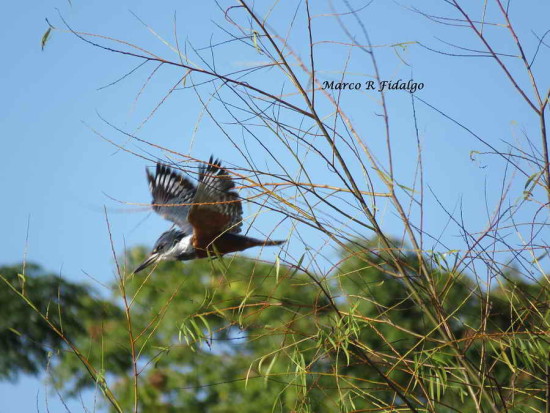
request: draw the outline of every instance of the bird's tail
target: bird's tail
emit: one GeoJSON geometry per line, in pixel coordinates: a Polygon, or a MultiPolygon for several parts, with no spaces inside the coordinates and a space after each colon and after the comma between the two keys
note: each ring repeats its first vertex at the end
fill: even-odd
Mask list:
{"type": "Polygon", "coordinates": [[[263,246],[276,246],[284,244],[287,241],[285,240],[264,240],[266,241],[261,241],[263,246]]]}
{"type": "Polygon", "coordinates": [[[261,246],[261,247],[266,246],[276,246],[284,244],[287,240],[264,240],[252,238],[247,238],[246,248],[261,246]]]}

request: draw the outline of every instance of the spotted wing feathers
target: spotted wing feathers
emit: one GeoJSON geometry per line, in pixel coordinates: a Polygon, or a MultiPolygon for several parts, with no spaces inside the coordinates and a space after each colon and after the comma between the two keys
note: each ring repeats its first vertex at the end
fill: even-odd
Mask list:
{"type": "Polygon", "coordinates": [[[166,219],[176,224],[186,233],[191,233],[192,228],[188,220],[188,214],[196,194],[196,187],[189,180],[166,165],[157,163],[155,175],[152,175],[147,169],[147,176],[149,183],[151,193],[153,197],[152,204],[153,210],[166,219]]]}
{"type": "Polygon", "coordinates": [[[199,181],[193,205],[189,213],[189,221],[193,227],[196,237],[200,239],[202,235],[218,235],[224,232],[233,233],[240,233],[242,224],[242,205],[239,196],[234,190],[235,184],[226,170],[222,168],[219,160],[215,160],[211,157],[207,165],[201,165],[199,172],[199,181]]]}

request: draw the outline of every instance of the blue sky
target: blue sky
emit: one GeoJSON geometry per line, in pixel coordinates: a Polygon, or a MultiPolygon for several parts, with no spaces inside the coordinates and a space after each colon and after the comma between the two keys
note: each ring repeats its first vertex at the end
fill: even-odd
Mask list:
{"type": "MultiPolygon", "coordinates": [[[[117,250],[121,252],[124,246],[150,245],[168,225],[144,207],[131,204],[150,202],[143,168],[153,164],[116,148],[92,131],[99,131],[103,136],[142,154],[152,148],[129,141],[103,122],[98,113],[113,124],[155,144],[204,159],[213,153],[231,165],[244,166],[243,159],[207,115],[200,116],[202,107],[192,89],[176,91],[144,125],[139,127],[182,73],[175,69],[162,68],[136,101],[136,97],[153,65],[138,69],[134,75],[109,88],[97,90],[121,77],[140,62],[135,59],[112,54],[85,44],[69,33],[55,31],[43,52],[39,42],[46,28],[45,17],[56,27],[63,28],[56,7],[73,29],[131,41],[170,59],[176,59],[174,53],[129,12],[135,13],[161,36],[173,43],[175,11],[180,45],[187,41],[198,49],[228,38],[217,26],[228,27],[223,15],[213,2],[188,2],[104,1],[88,2],[43,1],[31,6],[21,2],[8,2],[4,7],[5,22],[0,26],[0,39],[5,60],[1,68],[0,146],[3,156],[0,173],[4,197],[0,207],[0,264],[16,264],[24,257],[72,280],[92,282],[83,272],[108,283],[114,277],[112,259],[103,208],[107,207],[117,250]]],[[[428,51],[417,44],[411,44],[397,56],[393,48],[376,49],[383,79],[414,79],[426,85],[418,96],[464,124],[501,150],[524,133],[536,139],[534,116],[492,60],[481,58],[453,58],[428,51]]],[[[424,153],[425,181],[451,211],[461,199],[471,231],[482,230],[487,220],[485,193],[493,206],[503,168],[502,161],[489,157],[470,158],[471,151],[487,151],[480,142],[436,112],[417,102],[418,125],[424,153]]],[[[455,27],[440,26],[392,1],[376,1],[361,13],[374,45],[416,41],[439,50],[452,50],[437,39],[479,50],[481,46],[472,33],[455,27]]],[[[414,153],[416,141],[409,94],[402,92],[388,93],[397,178],[409,186],[416,161],[414,153]]],[[[375,94],[345,93],[344,100],[363,137],[380,154],[385,144],[375,94]]],[[[531,31],[541,36],[547,29],[550,3],[536,0],[528,5],[512,2],[511,15],[526,46],[526,55],[533,56],[537,43],[531,31]]],[[[0,384],[1,413],[15,411],[37,411],[37,393],[41,412],[44,408],[45,386],[40,380],[25,378],[14,384],[0,384]]],[[[320,80],[338,79],[349,49],[321,43],[316,48],[320,80]]],[[[229,45],[216,48],[216,67],[222,74],[241,69],[248,63],[266,59],[253,51],[229,45]]],[[[319,16],[314,19],[314,33],[318,39],[348,41],[333,20],[319,16]]],[[[427,229],[434,234],[442,233],[448,220],[433,198],[426,203],[427,229]]],[[[355,53],[346,81],[364,81],[372,70],[368,60],[355,53]]],[[[309,59],[305,26],[297,22],[290,38],[301,58],[309,59]]],[[[270,22],[280,34],[285,33],[291,11],[276,7],[270,22]]],[[[548,85],[548,48],[543,46],[533,68],[548,85]]],[[[403,230],[392,214],[381,208],[383,228],[398,237],[403,230]]],[[[496,31],[489,34],[502,53],[517,53],[509,39],[496,31]]],[[[453,15],[443,1],[425,1],[421,8],[433,14],[453,15]]],[[[278,219],[263,213],[253,226],[265,234],[273,230],[278,219]]],[[[275,163],[255,146],[250,145],[260,164],[276,169],[275,163]]],[[[457,231],[447,232],[443,240],[453,248],[463,248],[457,231]]],[[[320,184],[329,178],[322,163],[310,164],[320,184]]],[[[287,237],[290,222],[274,230],[275,237],[287,237]]],[[[300,257],[303,245],[292,240],[290,253],[300,257]]],[[[230,120],[222,108],[213,106],[215,115],[224,120],[230,120]]],[[[329,10],[323,1],[314,9],[313,15],[329,10]]],[[[61,407],[50,395],[50,411],[60,411],[61,407]]],[[[518,197],[525,179],[519,179],[513,188],[518,197]]],[[[358,42],[362,42],[362,34],[350,23],[358,42]]],[[[528,90],[528,79],[520,75],[521,84],[528,90]]],[[[481,7],[469,11],[481,19],[481,7]]],[[[265,251],[264,258],[274,259],[274,251],[265,251]]],[[[78,402],[70,404],[76,412],[82,410],[78,402]]],[[[522,67],[507,59],[519,74],[522,67]]],[[[227,126],[227,130],[239,134],[236,128],[227,126]]],[[[492,5],[488,15],[496,15],[492,5]]],[[[254,206],[244,212],[255,213],[254,206]]]]}

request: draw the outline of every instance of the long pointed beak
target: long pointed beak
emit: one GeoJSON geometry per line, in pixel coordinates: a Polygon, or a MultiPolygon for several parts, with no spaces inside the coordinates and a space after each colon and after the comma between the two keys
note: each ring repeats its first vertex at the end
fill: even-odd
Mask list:
{"type": "Polygon", "coordinates": [[[135,274],[143,270],[147,267],[156,262],[159,260],[160,256],[158,253],[153,253],[145,260],[134,270],[134,274],[135,274]]]}

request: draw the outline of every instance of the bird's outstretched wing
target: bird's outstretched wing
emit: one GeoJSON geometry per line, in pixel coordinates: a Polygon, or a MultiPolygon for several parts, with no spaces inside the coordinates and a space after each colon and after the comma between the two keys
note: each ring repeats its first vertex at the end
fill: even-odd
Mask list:
{"type": "Polygon", "coordinates": [[[166,165],[157,163],[155,175],[154,176],[146,169],[151,193],[153,197],[152,204],[153,210],[166,219],[176,224],[186,233],[192,233],[192,228],[188,220],[188,214],[195,196],[197,189],[192,182],[166,165]]]}
{"type": "Polygon", "coordinates": [[[225,169],[221,168],[220,161],[210,157],[208,164],[200,166],[199,173],[199,181],[191,209],[189,210],[188,219],[193,228],[195,248],[205,249],[216,237],[225,232],[234,233],[240,233],[242,224],[242,206],[238,194],[233,190],[235,184],[225,169]]]}

